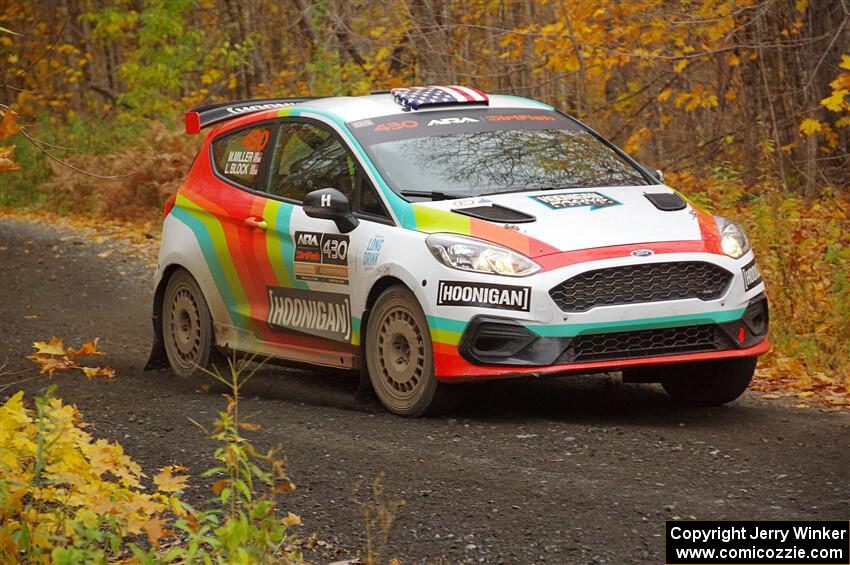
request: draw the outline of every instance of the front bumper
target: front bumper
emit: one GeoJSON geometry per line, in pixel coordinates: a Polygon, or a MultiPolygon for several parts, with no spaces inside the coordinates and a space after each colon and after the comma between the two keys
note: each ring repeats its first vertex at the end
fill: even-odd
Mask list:
{"type": "Polygon", "coordinates": [[[768,305],[764,294],[751,300],[740,319],[717,323],[684,324],[664,327],[616,331],[597,330],[572,336],[542,336],[513,320],[487,316],[477,316],[470,321],[458,345],[458,351],[464,359],[475,365],[495,365],[515,367],[561,365],[607,361],[614,362],[640,358],[676,355],[718,353],[752,348],[766,337],[768,329],[768,305]]]}
{"type": "Polygon", "coordinates": [[[728,319],[721,316],[701,320],[690,317],[680,322],[666,319],[660,327],[638,321],[629,326],[613,329],[604,325],[571,335],[559,335],[512,319],[486,315],[475,316],[466,326],[456,345],[434,342],[434,352],[437,378],[442,382],[457,382],[526,376],[608,372],[630,368],[760,356],[771,348],[768,338],[769,312],[767,299],[763,293],[749,300],[743,313],[728,319]]]}

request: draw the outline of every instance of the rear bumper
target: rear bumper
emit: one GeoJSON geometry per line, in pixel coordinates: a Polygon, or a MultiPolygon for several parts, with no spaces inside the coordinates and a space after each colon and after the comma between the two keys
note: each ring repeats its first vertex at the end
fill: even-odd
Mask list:
{"type": "Polygon", "coordinates": [[[457,382],[516,376],[534,376],[548,374],[605,372],[634,367],[684,363],[710,360],[758,356],[768,351],[770,345],[767,337],[769,321],[767,300],[762,294],[750,301],[743,313],[732,320],[719,320],[715,323],[684,322],[656,327],[636,327],[630,331],[607,330],[603,327],[575,335],[541,335],[514,320],[487,316],[472,318],[456,345],[434,343],[436,377],[443,382],[457,382]]]}

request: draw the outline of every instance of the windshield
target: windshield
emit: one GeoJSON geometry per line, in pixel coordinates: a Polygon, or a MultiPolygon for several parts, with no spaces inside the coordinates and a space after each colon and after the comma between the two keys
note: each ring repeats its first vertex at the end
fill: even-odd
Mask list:
{"type": "Polygon", "coordinates": [[[349,124],[392,189],[406,196],[450,198],[532,190],[616,186],[647,185],[647,180],[634,166],[574,122],[554,112],[504,109],[489,109],[466,112],[431,112],[415,115],[363,121],[349,124]]]}

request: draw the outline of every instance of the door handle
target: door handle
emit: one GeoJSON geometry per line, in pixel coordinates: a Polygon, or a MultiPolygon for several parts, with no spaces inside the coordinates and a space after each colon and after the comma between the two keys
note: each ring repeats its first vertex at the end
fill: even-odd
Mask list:
{"type": "Polygon", "coordinates": [[[265,231],[268,227],[268,223],[264,219],[252,216],[244,219],[243,221],[245,225],[257,229],[265,231]]]}

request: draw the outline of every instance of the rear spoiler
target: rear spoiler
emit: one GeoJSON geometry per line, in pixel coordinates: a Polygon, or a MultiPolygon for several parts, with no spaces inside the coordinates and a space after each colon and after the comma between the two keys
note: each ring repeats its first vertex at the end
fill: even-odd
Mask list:
{"type": "Polygon", "coordinates": [[[319,98],[320,97],[294,97],[290,98],[279,98],[244,100],[232,101],[202,106],[194,108],[185,113],[185,129],[187,134],[192,135],[200,133],[201,129],[242,115],[265,110],[289,107],[298,103],[319,98]]]}

